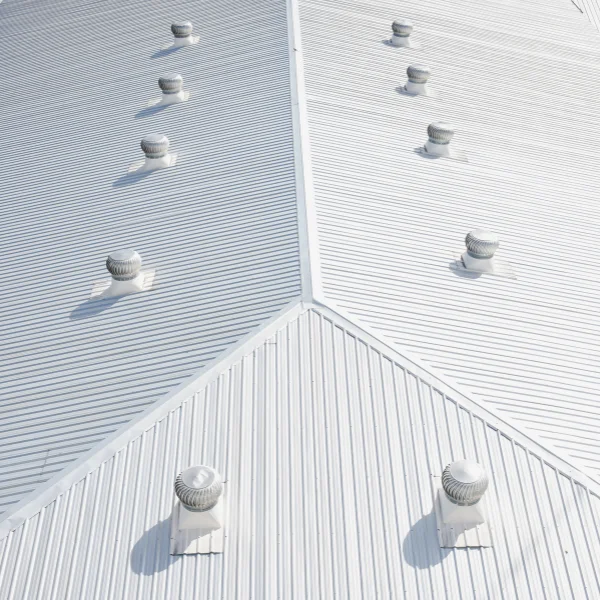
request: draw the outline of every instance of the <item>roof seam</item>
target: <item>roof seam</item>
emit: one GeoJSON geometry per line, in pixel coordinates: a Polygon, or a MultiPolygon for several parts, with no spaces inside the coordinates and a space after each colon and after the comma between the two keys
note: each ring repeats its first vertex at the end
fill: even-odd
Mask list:
{"type": "Polygon", "coordinates": [[[324,314],[329,313],[332,321],[337,320],[339,325],[343,324],[346,331],[367,341],[373,348],[395,360],[412,362],[412,368],[419,377],[443,393],[445,397],[450,397],[470,413],[474,413],[501,433],[557,469],[564,475],[583,485],[600,497],[600,485],[572,456],[564,455],[545,440],[539,439],[536,435],[522,429],[507,416],[499,413],[491,407],[484,404],[476,399],[471,392],[437,369],[418,358],[409,349],[398,350],[397,345],[387,339],[384,334],[373,330],[332,301],[328,298],[326,302],[315,302],[314,308],[324,314]],[[531,450],[531,443],[536,447],[537,451],[531,450]]]}
{"type": "Polygon", "coordinates": [[[413,373],[433,388],[440,391],[446,401],[452,402],[480,419],[506,437],[546,463],[571,480],[583,486],[591,493],[600,497],[600,485],[581,469],[528,433],[523,432],[507,418],[499,415],[474,399],[456,383],[409,353],[400,352],[383,337],[348,315],[333,303],[324,303],[319,301],[305,302],[298,297],[266,323],[260,326],[217,359],[153,405],[136,419],[127,424],[85,455],[70,468],[50,480],[7,513],[0,525],[0,541],[75,484],[112,457],[129,443],[191,397],[218,375],[272,336],[277,331],[306,311],[313,310],[351,335],[362,340],[375,350],[405,369],[407,361],[413,373]]]}
{"type": "Polygon", "coordinates": [[[297,0],[287,0],[289,62],[290,66],[290,80],[294,154],[299,235],[302,299],[309,302],[323,297],[320,268],[318,236],[310,147],[310,142],[305,89],[303,55],[301,42],[299,10],[297,0]]]}
{"type": "Polygon", "coordinates": [[[54,501],[57,497],[113,456],[128,443],[186,400],[207,382],[270,337],[273,333],[307,309],[298,296],[269,320],[259,325],[235,344],[224,351],[221,355],[194,374],[138,415],[90,450],[69,466],[25,496],[22,501],[8,509],[0,521],[0,540],[44,507],[54,501]]]}

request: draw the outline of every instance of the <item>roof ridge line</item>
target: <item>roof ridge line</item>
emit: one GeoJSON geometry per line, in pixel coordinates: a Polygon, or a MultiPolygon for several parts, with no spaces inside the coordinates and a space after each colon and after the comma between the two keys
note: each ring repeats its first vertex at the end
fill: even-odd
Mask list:
{"type": "Polygon", "coordinates": [[[0,540],[38,512],[103,463],[111,458],[125,446],[186,400],[230,366],[268,339],[278,330],[307,310],[314,310],[346,331],[367,343],[376,350],[402,365],[408,366],[414,374],[466,410],[475,414],[491,426],[556,469],[570,479],[584,486],[600,498],[600,484],[592,478],[570,457],[564,457],[556,450],[529,432],[523,431],[507,417],[482,404],[459,384],[403,349],[399,350],[383,335],[364,324],[331,301],[326,302],[315,299],[305,301],[297,296],[270,319],[261,324],[197,373],[193,375],[128,423],[85,454],[77,461],[35,490],[6,513],[0,524],[0,540]]]}
{"type": "Polygon", "coordinates": [[[111,458],[126,445],[191,396],[200,388],[269,338],[278,330],[310,308],[303,302],[301,297],[296,297],[268,320],[260,324],[214,359],[131,420],[91,449],[70,465],[27,495],[19,502],[9,508],[0,520],[0,541],[16,528],[102,464],[111,458]]]}
{"type": "Polygon", "coordinates": [[[564,475],[586,487],[591,492],[600,497],[600,482],[590,476],[585,468],[579,465],[577,460],[555,448],[544,439],[529,431],[525,431],[507,415],[501,414],[492,407],[483,405],[481,401],[474,398],[472,393],[454,380],[423,361],[404,348],[400,350],[384,335],[365,324],[329,299],[325,301],[314,301],[311,307],[325,316],[342,326],[350,333],[362,339],[378,351],[394,359],[398,357],[400,362],[409,362],[413,373],[454,400],[463,408],[478,415],[487,423],[541,459],[554,467],[564,475]]]}
{"type": "Polygon", "coordinates": [[[315,298],[319,299],[323,297],[319,254],[318,233],[314,195],[309,129],[305,87],[303,54],[301,40],[298,0],[286,0],[290,80],[292,123],[292,133],[294,154],[298,226],[302,300],[310,302],[315,298]]]}

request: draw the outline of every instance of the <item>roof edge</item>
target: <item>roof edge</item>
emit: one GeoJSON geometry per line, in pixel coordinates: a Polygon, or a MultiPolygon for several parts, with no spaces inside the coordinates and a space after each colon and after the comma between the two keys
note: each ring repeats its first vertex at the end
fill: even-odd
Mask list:
{"type": "Polygon", "coordinates": [[[554,448],[552,444],[534,434],[525,431],[509,417],[484,404],[473,397],[472,393],[449,377],[423,361],[405,349],[400,349],[384,335],[365,324],[328,299],[326,303],[315,302],[314,308],[343,327],[349,332],[367,342],[375,349],[402,364],[408,362],[411,370],[422,379],[445,395],[449,396],[465,409],[478,415],[487,423],[508,437],[560,471],[564,475],[583,485],[600,497],[600,483],[588,474],[587,470],[571,457],[554,448]]]}
{"type": "Polygon", "coordinates": [[[270,319],[259,325],[216,358],[151,405],[144,411],[83,455],[76,461],[34,490],[7,511],[0,521],[0,540],[4,539],[8,534],[49,504],[73,485],[84,478],[93,470],[111,458],[129,442],[146,430],[219,374],[268,339],[276,331],[307,309],[298,296],[286,305],[270,319]]]}
{"type": "Polygon", "coordinates": [[[291,97],[291,101],[297,206],[302,295],[302,299],[310,302],[314,298],[323,299],[320,266],[318,236],[310,146],[310,141],[304,75],[303,52],[301,42],[298,0],[286,0],[291,97]]]}

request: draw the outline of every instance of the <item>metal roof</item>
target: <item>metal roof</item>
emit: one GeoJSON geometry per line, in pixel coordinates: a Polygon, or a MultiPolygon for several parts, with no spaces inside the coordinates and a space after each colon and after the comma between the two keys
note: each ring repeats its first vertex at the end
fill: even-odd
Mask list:
{"type": "Polygon", "coordinates": [[[0,416],[0,512],[36,488],[220,354],[300,294],[295,161],[285,5],[274,1],[211,4],[169,0],[159,3],[5,2],[0,5],[0,50],[8,94],[0,109],[0,127],[9,145],[0,157],[1,273],[0,416]],[[116,300],[89,301],[93,281],[109,277],[103,264],[108,252],[133,246],[143,257],[145,267],[156,269],[156,289],[116,300]],[[148,132],[167,133],[178,158],[176,167],[142,177],[127,176],[128,165],[142,157],[139,141],[148,132]],[[186,103],[153,112],[145,104],[159,95],[158,76],[171,71],[180,72],[192,97],[186,103]],[[194,21],[200,44],[171,53],[159,50],[171,40],[170,23],[182,15],[194,21]],[[232,43],[233,23],[246,8],[244,45],[232,43]]]}
{"type": "Polygon", "coordinates": [[[11,151],[2,156],[3,273],[2,372],[0,475],[0,598],[290,597],[598,597],[600,590],[600,498],[597,412],[600,314],[594,224],[598,220],[596,152],[591,140],[598,136],[594,90],[600,82],[598,33],[565,0],[489,2],[476,8],[466,0],[403,3],[403,16],[391,0],[305,0],[238,2],[91,3],[36,1],[0,4],[5,77],[20,89],[0,110],[11,151]],[[173,479],[181,469],[195,462],[209,462],[225,475],[229,508],[224,555],[171,557],[168,552],[173,479]],[[436,535],[433,479],[451,459],[474,457],[489,468],[492,548],[441,550],[436,535]],[[134,247],[156,273],[156,289],[109,302],[89,301],[93,282],[105,276],[103,257],[119,247],[134,247]],[[513,265],[517,278],[459,277],[449,267],[463,248],[464,235],[475,226],[489,227],[501,235],[499,255],[513,265]],[[166,133],[178,155],[177,167],[142,177],[126,176],[143,134],[166,133]],[[468,162],[427,159],[413,151],[424,142],[429,121],[454,120],[468,162]],[[157,77],[168,71],[181,71],[191,100],[161,111],[144,107],[158,92],[157,77]],[[409,62],[428,63],[437,97],[413,98],[396,93],[409,62]],[[200,43],[174,52],[159,49],[170,40],[169,23],[183,17],[194,21],[200,43]],[[420,49],[393,49],[384,42],[397,15],[412,19],[420,49]]]}
{"type": "Polygon", "coordinates": [[[559,460],[411,361],[326,309],[303,310],[297,307],[259,334],[242,358],[225,361],[220,370],[156,410],[116,441],[114,456],[96,456],[88,461],[89,473],[39,510],[0,542],[0,598],[377,598],[596,598],[600,593],[600,498],[559,460]],[[494,540],[492,549],[440,549],[432,509],[434,498],[432,475],[439,475],[449,461],[466,456],[475,458],[488,468],[492,482],[486,496],[494,540]],[[224,554],[169,556],[170,515],[174,505],[173,481],[182,468],[199,462],[214,465],[225,477],[228,495],[224,554]]]}
{"type": "Polygon", "coordinates": [[[600,31],[600,2],[597,0],[572,0],[573,4],[586,16],[596,29],[600,31]]]}
{"type": "Polygon", "coordinates": [[[600,138],[597,91],[600,87],[600,38],[572,4],[563,0],[506,2],[502,0],[473,4],[472,0],[429,1],[406,0],[401,7],[393,0],[299,0],[305,80],[324,297],[403,348],[407,348],[493,406],[572,457],[597,478],[600,471],[600,411],[600,289],[597,224],[600,220],[598,152],[595,140],[600,138]],[[464,234],[480,226],[498,233],[502,242],[496,256],[510,262],[517,278],[459,276],[450,266],[464,249],[464,234]],[[466,154],[468,162],[447,159],[431,160],[414,151],[427,140],[426,125],[438,120],[449,121],[458,129],[453,143],[466,154]],[[409,63],[422,63],[433,69],[430,82],[438,97],[412,97],[398,93],[409,63]],[[418,48],[394,48],[384,44],[396,15],[411,19],[418,48]]]}

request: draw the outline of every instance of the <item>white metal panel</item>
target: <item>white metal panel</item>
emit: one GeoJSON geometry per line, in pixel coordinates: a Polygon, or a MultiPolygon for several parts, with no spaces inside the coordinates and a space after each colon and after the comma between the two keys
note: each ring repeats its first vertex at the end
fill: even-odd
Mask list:
{"type": "Polygon", "coordinates": [[[220,2],[105,2],[37,1],[0,3],[0,51],[7,88],[0,110],[0,122],[5,148],[1,155],[0,376],[0,511],[26,495],[221,353],[300,294],[298,235],[286,6],[274,0],[220,2]],[[88,301],[93,282],[106,276],[104,261],[109,251],[133,246],[156,275],[153,291],[113,300],[88,301]],[[127,177],[128,164],[141,157],[140,138],[150,132],[166,133],[179,157],[176,167],[141,177],[127,177]],[[148,100],[158,95],[157,77],[169,71],[180,72],[191,98],[186,103],[158,110],[145,109],[148,100]],[[170,23],[183,17],[193,21],[200,43],[168,54],[158,50],[172,39],[170,23]],[[236,26],[244,14],[243,44],[236,26]]]}
{"type": "Polygon", "coordinates": [[[572,0],[573,4],[585,15],[596,29],[600,32],[600,3],[596,0],[572,0]]]}
{"type": "Polygon", "coordinates": [[[0,598],[335,598],[596,598],[600,592],[600,498],[511,436],[510,428],[499,430],[463,401],[443,394],[432,376],[416,375],[412,364],[395,354],[392,358],[321,313],[308,310],[136,438],[0,542],[0,598]],[[225,546],[223,555],[173,556],[169,555],[170,517],[175,501],[172,482],[180,470],[193,463],[213,464],[222,472],[229,488],[225,546]],[[436,531],[432,475],[439,475],[447,462],[465,456],[475,457],[490,470],[491,482],[486,498],[494,540],[493,548],[440,549],[436,531]]]}
{"type": "Polygon", "coordinates": [[[338,305],[403,348],[408,348],[450,377],[584,465],[596,478],[600,472],[600,411],[600,289],[597,224],[600,220],[598,155],[600,67],[598,35],[569,3],[562,0],[476,1],[469,0],[393,2],[389,0],[299,0],[324,294],[338,305]],[[490,276],[464,277],[450,266],[464,247],[464,234],[476,227],[491,228],[501,236],[499,257],[513,264],[516,280],[490,276]],[[440,119],[456,124],[455,144],[467,154],[468,163],[444,159],[430,160],[414,151],[426,141],[427,124],[440,119]],[[406,81],[406,66],[411,63],[429,64],[437,97],[408,97],[395,89],[406,81]],[[393,17],[411,18],[420,49],[397,49],[385,44],[393,17]]]}

